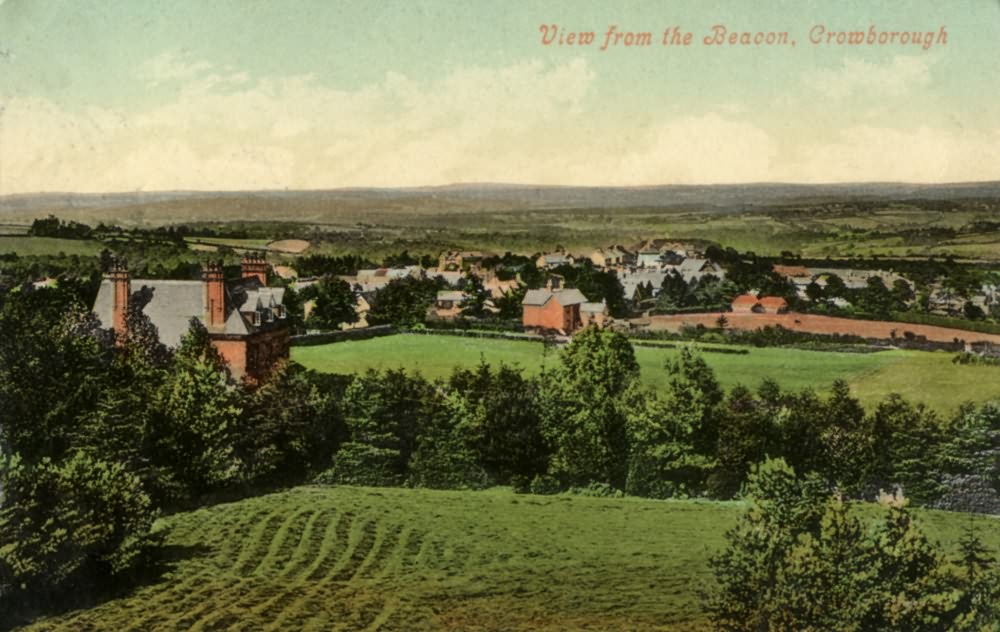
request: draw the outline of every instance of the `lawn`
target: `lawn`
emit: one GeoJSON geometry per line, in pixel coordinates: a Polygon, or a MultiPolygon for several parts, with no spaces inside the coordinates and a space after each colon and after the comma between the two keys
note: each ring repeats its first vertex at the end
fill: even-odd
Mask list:
{"type": "MultiPolygon", "coordinates": [[[[980,402],[1000,397],[1000,367],[955,365],[949,353],[893,350],[875,353],[823,352],[773,348],[750,348],[747,355],[708,353],[702,354],[726,388],[741,383],[755,388],[764,377],[770,377],[786,388],[797,389],[809,387],[825,392],[835,379],[844,379],[850,384],[853,392],[867,406],[872,406],[889,393],[897,391],[913,401],[921,401],[944,413],[952,413],[965,401],[980,402]]],[[[534,374],[544,367],[558,364],[557,350],[546,353],[542,344],[524,341],[468,338],[438,335],[397,335],[361,341],[349,341],[328,345],[292,348],[292,358],[306,367],[325,372],[350,373],[372,369],[403,368],[419,372],[429,378],[446,377],[456,366],[473,367],[482,359],[493,365],[502,363],[519,366],[534,374]]],[[[636,347],[635,352],[641,367],[642,381],[655,388],[662,388],[668,380],[663,364],[678,354],[679,350],[636,347]]]]}
{"type": "MultiPolygon", "coordinates": [[[[723,536],[743,507],[736,503],[516,495],[504,488],[480,492],[442,492],[426,490],[305,487],[171,516],[159,522],[174,563],[165,575],[123,597],[87,609],[36,622],[35,630],[138,630],[173,629],[450,631],[687,630],[704,628],[698,591],[710,585],[709,556],[723,546],[723,536]]],[[[963,529],[974,521],[983,540],[992,550],[1000,546],[1000,523],[993,519],[940,512],[917,512],[924,531],[953,552],[963,529]]]]}
{"type": "Polygon", "coordinates": [[[104,246],[100,242],[92,240],[78,240],[43,237],[11,237],[0,237],[0,254],[15,253],[21,256],[34,256],[57,255],[61,253],[68,255],[93,256],[98,254],[104,246]]]}

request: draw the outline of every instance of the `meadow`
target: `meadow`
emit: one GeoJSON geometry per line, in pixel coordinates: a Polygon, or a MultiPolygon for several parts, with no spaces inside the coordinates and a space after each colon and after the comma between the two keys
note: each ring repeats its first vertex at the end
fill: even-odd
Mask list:
{"type": "MultiPolygon", "coordinates": [[[[26,630],[279,630],[456,631],[695,630],[705,628],[700,592],[712,585],[708,558],[724,546],[723,536],[744,507],[741,503],[518,495],[503,487],[479,492],[340,487],[303,487],[165,517],[154,527],[166,533],[167,571],[125,595],[85,609],[37,621],[26,630]]],[[[972,523],[988,548],[1000,548],[1000,524],[994,519],[918,509],[916,519],[925,532],[952,554],[964,529],[972,523]]]]}
{"type": "Polygon", "coordinates": [[[100,253],[104,246],[101,242],[94,240],[82,240],[42,237],[0,236],[0,254],[15,253],[21,256],[42,256],[63,254],[67,255],[94,256],[100,253]]]}
{"type": "MultiPolygon", "coordinates": [[[[748,350],[747,354],[705,352],[702,356],[714,370],[721,384],[728,389],[737,384],[755,387],[768,376],[787,389],[812,388],[820,392],[826,392],[837,378],[847,381],[853,393],[867,407],[873,406],[890,393],[900,393],[915,402],[922,402],[942,413],[951,414],[965,401],[980,402],[1000,397],[1000,366],[954,365],[951,353],[896,350],[867,353],[812,351],[794,349],[733,347],[748,350]]],[[[292,359],[309,368],[322,372],[353,373],[374,369],[404,368],[430,378],[448,377],[455,366],[472,367],[483,361],[521,367],[529,374],[535,374],[547,366],[554,367],[558,364],[557,350],[547,350],[538,342],[473,338],[439,335],[397,335],[360,341],[349,341],[317,346],[292,347],[292,359]]],[[[669,380],[663,365],[680,352],[675,348],[634,347],[643,382],[656,389],[664,388],[669,380]]]]}

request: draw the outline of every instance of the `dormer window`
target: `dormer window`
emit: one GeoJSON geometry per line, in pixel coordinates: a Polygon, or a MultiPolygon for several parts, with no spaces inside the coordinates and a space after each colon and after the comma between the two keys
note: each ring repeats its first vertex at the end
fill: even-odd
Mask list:
{"type": "Polygon", "coordinates": [[[276,305],[274,308],[274,316],[280,319],[285,319],[285,313],[282,305],[276,305]]]}
{"type": "Polygon", "coordinates": [[[260,320],[260,313],[257,311],[255,311],[250,314],[251,319],[251,323],[255,326],[259,326],[261,321],[260,320]]]}

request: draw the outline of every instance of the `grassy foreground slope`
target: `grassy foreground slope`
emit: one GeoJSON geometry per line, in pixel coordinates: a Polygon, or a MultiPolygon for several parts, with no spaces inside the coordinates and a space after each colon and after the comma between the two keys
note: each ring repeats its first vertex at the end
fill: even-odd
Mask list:
{"type": "MultiPolygon", "coordinates": [[[[157,525],[170,530],[167,542],[177,559],[171,571],[152,584],[96,607],[37,622],[32,630],[364,630],[401,631],[450,630],[689,630],[703,627],[699,591],[711,578],[707,558],[722,546],[724,534],[743,508],[737,503],[516,495],[504,489],[481,492],[440,492],[427,490],[305,487],[171,516],[157,525]]],[[[993,519],[940,512],[918,512],[923,530],[952,552],[963,530],[973,519],[985,543],[995,549],[1000,543],[1000,523],[993,519]]]]}
{"type": "MultiPolygon", "coordinates": [[[[726,389],[740,383],[755,388],[763,378],[770,377],[787,389],[813,388],[825,392],[836,379],[844,379],[851,385],[852,391],[866,406],[874,405],[891,392],[898,392],[912,401],[921,401],[944,413],[951,413],[964,401],[980,402],[1000,397],[1000,367],[955,365],[950,353],[895,350],[868,354],[812,351],[776,348],[750,348],[748,354],[705,353],[704,357],[726,389]]],[[[558,361],[556,350],[546,353],[541,343],[435,335],[397,335],[367,340],[342,342],[329,345],[292,348],[292,358],[307,367],[320,371],[343,373],[363,372],[368,369],[406,368],[432,378],[449,376],[455,366],[471,367],[482,359],[492,364],[519,365],[532,375],[545,366],[555,366],[558,361]]],[[[663,362],[679,354],[678,349],[635,347],[643,381],[654,388],[661,388],[668,382],[663,362]]]]}

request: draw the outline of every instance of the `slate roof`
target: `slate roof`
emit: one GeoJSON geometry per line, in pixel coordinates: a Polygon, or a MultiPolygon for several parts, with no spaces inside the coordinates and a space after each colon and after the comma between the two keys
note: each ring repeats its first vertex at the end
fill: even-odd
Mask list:
{"type": "Polygon", "coordinates": [[[606,310],[606,304],[602,302],[584,302],[580,308],[581,312],[590,313],[604,313],[606,310]]]}
{"type": "MultiPolygon", "coordinates": [[[[154,294],[143,310],[158,331],[160,341],[168,347],[177,347],[189,327],[190,319],[204,320],[204,281],[193,280],[131,279],[131,289],[133,294],[145,287],[150,288],[154,294]]],[[[284,288],[262,286],[256,277],[226,282],[226,302],[225,323],[222,330],[211,332],[228,335],[246,335],[267,327],[267,322],[258,327],[253,325],[240,313],[270,308],[283,304],[284,288]]],[[[101,283],[93,310],[104,328],[111,328],[113,321],[113,282],[106,278],[101,283]]]]}
{"type": "Polygon", "coordinates": [[[559,290],[554,292],[546,289],[540,289],[536,290],[528,290],[525,295],[521,305],[538,306],[543,306],[551,299],[555,299],[561,306],[565,307],[580,304],[587,302],[586,297],[577,289],[567,289],[559,290]]]}

